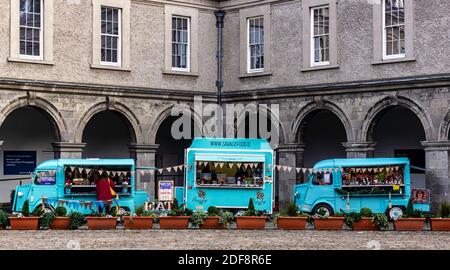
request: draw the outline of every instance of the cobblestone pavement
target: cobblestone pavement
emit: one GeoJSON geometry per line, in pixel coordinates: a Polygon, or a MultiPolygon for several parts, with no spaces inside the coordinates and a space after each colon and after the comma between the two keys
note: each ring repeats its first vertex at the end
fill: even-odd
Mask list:
{"type": "Polygon", "coordinates": [[[224,230],[201,230],[192,229],[188,230],[151,230],[135,231],[129,230],[95,231],[84,230],[68,231],[53,231],[49,230],[27,231],[0,230],[0,249],[114,249],[190,249],[249,249],[253,250],[264,249],[394,249],[450,249],[450,232],[433,232],[429,231],[417,232],[406,232],[386,231],[380,232],[332,231],[317,231],[313,230],[297,231],[268,230],[260,231],[224,230]]]}

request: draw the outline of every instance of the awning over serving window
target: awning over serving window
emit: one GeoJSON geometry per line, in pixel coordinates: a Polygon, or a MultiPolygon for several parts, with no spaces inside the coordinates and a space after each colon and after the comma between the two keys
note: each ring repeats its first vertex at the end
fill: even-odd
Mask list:
{"type": "Polygon", "coordinates": [[[201,154],[197,154],[199,155],[195,155],[195,160],[198,161],[214,161],[233,162],[264,162],[265,160],[265,156],[263,155],[221,155],[201,154]]]}

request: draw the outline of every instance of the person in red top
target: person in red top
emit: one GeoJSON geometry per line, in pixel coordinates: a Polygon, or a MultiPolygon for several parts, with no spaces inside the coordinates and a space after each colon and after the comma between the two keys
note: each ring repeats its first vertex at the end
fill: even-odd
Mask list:
{"type": "MultiPolygon", "coordinates": [[[[106,214],[109,214],[111,208],[113,196],[111,192],[111,188],[114,189],[114,182],[110,180],[107,173],[105,172],[104,171],[100,177],[98,172],[94,176],[94,181],[96,181],[96,186],[97,200],[99,201],[103,201],[103,202],[105,206],[106,214]]],[[[99,212],[103,212],[103,210],[101,206],[99,206],[99,212]]]]}

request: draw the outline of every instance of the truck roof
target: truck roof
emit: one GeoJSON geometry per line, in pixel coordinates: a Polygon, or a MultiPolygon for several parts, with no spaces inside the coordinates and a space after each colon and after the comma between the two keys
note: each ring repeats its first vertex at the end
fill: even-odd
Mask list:
{"type": "Polygon", "coordinates": [[[315,169],[330,168],[348,167],[359,166],[366,167],[376,166],[397,165],[404,165],[409,164],[409,159],[404,157],[399,158],[360,158],[338,159],[332,159],[324,160],[317,162],[314,166],[315,169]]]}
{"type": "Polygon", "coordinates": [[[107,165],[112,166],[134,166],[134,159],[57,159],[55,160],[48,160],[38,165],[36,169],[40,170],[47,169],[47,170],[51,169],[55,169],[59,166],[65,166],[69,165],[79,166],[84,165],[99,166],[103,166],[107,165]]]}

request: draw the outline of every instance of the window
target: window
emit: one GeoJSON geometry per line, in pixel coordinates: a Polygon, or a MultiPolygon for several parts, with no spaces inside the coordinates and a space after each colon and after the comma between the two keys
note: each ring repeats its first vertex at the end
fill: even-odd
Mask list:
{"type": "Polygon", "coordinates": [[[330,55],[329,45],[330,43],[330,33],[329,6],[323,6],[311,9],[311,48],[311,58],[313,66],[318,65],[329,65],[330,55]]]}
{"type": "Polygon", "coordinates": [[[186,17],[172,16],[172,70],[188,71],[189,69],[189,18],[186,17]]]}
{"type": "Polygon", "coordinates": [[[331,185],[332,183],[332,173],[326,173],[318,172],[313,175],[312,182],[313,185],[331,185]]]}
{"type": "Polygon", "coordinates": [[[394,58],[405,57],[405,5],[404,0],[383,0],[383,56],[385,59],[394,58]]]}
{"type": "Polygon", "coordinates": [[[248,60],[248,72],[256,72],[264,70],[264,21],[263,17],[252,18],[248,19],[248,30],[247,28],[248,36],[248,54],[247,52],[248,60]]]}
{"type": "Polygon", "coordinates": [[[101,11],[101,64],[108,65],[116,65],[120,66],[121,54],[121,10],[117,8],[105,7],[102,6],[101,11]]]}
{"type": "Polygon", "coordinates": [[[36,174],[34,183],[37,185],[52,185],[56,184],[56,172],[55,170],[51,170],[49,171],[41,171],[36,174]]]}
{"type": "Polygon", "coordinates": [[[20,5],[19,9],[20,15],[20,21],[19,25],[20,29],[20,57],[23,58],[38,60],[42,60],[43,53],[42,30],[42,23],[43,5],[42,0],[20,0],[20,5]]]}

